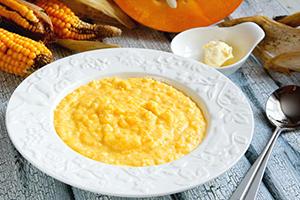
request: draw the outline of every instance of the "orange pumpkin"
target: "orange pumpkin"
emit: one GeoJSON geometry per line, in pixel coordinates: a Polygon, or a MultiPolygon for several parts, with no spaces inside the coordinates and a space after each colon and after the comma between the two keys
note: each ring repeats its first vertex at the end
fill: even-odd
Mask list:
{"type": "Polygon", "coordinates": [[[169,7],[165,0],[115,0],[116,4],[126,13],[131,17],[140,23],[144,25],[158,30],[170,32],[179,32],[193,27],[206,26],[213,24],[219,21],[227,16],[235,10],[240,4],[243,0],[177,0],[177,8],[173,8],[169,7]]]}

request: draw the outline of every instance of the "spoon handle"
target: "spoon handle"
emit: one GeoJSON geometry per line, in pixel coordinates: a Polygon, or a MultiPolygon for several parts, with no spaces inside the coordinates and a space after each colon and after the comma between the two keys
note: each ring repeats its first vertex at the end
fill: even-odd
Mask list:
{"type": "Polygon", "coordinates": [[[277,127],[269,141],[261,154],[257,159],[248,172],[230,199],[231,200],[254,200],[256,196],[260,183],[264,174],[265,169],[267,165],[267,163],[277,139],[280,134],[282,130],[281,128],[277,127]]]}

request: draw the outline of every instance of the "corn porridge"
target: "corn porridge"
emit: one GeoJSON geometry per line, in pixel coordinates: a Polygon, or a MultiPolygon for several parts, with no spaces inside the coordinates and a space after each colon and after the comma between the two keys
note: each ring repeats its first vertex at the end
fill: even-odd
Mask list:
{"type": "Polygon", "coordinates": [[[66,144],[74,150],[83,155],[89,158],[109,164],[133,166],[148,166],[162,164],[175,160],[187,154],[196,148],[204,138],[206,130],[206,121],[200,108],[188,97],[177,89],[162,82],[149,78],[130,78],[126,79],[114,78],[104,78],[106,79],[96,80],[80,87],[68,95],[59,103],[54,112],[54,125],[57,133],[66,144]]]}

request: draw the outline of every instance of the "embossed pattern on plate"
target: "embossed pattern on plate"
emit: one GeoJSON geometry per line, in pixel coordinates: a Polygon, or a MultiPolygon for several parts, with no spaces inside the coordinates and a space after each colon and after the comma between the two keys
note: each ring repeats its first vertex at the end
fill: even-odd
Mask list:
{"type": "Polygon", "coordinates": [[[233,84],[230,80],[212,68],[206,67],[195,61],[187,59],[168,53],[154,50],[121,48],[91,51],[64,58],[50,64],[34,73],[24,80],[14,92],[9,102],[6,115],[6,122],[9,135],[16,148],[31,163],[45,173],[61,181],[79,188],[103,194],[118,196],[137,197],[159,196],[182,191],[204,183],[222,174],[237,162],[245,152],[249,145],[252,138],[254,124],[252,111],[247,100],[238,87],[233,84]],[[70,149],[56,134],[53,125],[53,110],[58,102],[67,94],[79,86],[91,80],[123,73],[132,73],[159,76],[182,84],[200,98],[209,121],[209,126],[205,140],[197,149],[180,159],[164,165],[145,167],[125,167],[109,165],[86,158],[70,149]]]}

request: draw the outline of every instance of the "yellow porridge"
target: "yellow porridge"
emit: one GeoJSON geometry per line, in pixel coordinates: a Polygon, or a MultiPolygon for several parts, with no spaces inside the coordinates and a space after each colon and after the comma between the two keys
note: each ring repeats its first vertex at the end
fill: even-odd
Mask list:
{"type": "Polygon", "coordinates": [[[89,158],[109,164],[135,166],[146,166],[162,164],[175,160],[187,154],[196,148],[204,138],[206,129],[206,122],[201,110],[190,98],[178,90],[164,83],[148,78],[130,78],[126,79],[114,78],[108,78],[100,80],[94,81],[80,87],[68,95],[59,103],[54,112],[54,124],[57,133],[68,146],[79,153],[89,158]]]}

